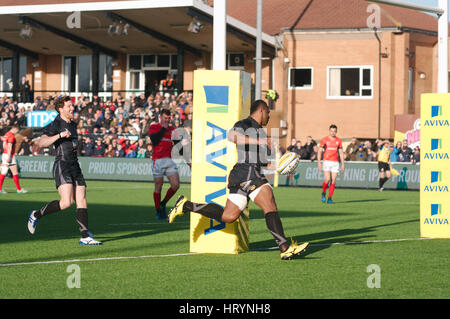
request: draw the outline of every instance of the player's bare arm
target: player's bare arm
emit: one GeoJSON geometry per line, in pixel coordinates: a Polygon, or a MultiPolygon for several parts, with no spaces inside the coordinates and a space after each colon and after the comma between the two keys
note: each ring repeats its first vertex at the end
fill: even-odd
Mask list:
{"type": "Polygon", "coordinates": [[[343,173],[345,170],[345,164],[343,150],[342,148],[340,149],[339,150],[339,155],[341,163],[341,169],[343,173]]]}
{"type": "Polygon", "coordinates": [[[238,132],[231,130],[228,134],[228,140],[233,143],[237,145],[267,145],[270,149],[271,147],[271,140],[269,137],[265,138],[256,138],[250,137],[238,132]]]}
{"type": "Polygon", "coordinates": [[[318,166],[318,170],[321,171],[322,169],[322,165],[321,161],[323,149],[322,147],[319,147],[318,154],[317,153],[318,166]]]}

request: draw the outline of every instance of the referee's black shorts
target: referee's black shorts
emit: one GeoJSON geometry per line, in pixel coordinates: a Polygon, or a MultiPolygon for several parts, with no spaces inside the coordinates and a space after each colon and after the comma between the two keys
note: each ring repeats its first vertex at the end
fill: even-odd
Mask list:
{"type": "Polygon", "coordinates": [[[390,167],[389,163],[382,162],[378,162],[378,166],[379,172],[381,172],[390,171],[390,167]]]}
{"type": "Polygon", "coordinates": [[[87,186],[85,181],[79,165],[78,161],[55,161],[53,168],[53,176],[55,180],[57,189],[64,184],[71,184],[74,186],[87,186]]]}

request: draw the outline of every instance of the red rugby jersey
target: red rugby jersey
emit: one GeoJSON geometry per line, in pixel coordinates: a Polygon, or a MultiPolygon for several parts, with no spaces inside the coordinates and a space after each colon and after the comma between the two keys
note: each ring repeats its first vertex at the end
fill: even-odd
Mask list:
{"type": "Polygon", "coordinates": [[[323,154],[323,160],[326,161],[331,161],[338,162],[339,160],[338,150],[343,148],[342,147],[342,143],[341,139],[337,137],[336,138],[332,138],[329,136],[325,136],[320,142],[320,147],[324,148],[325,150],[323,154]]]}
{"type": "MultiPolygon", "coordinates": [[[[170,126],[165,130],[163,138],[161,140],[158,145],[154,146],[153,147],[152,159],[154,160],[162,158],[171,158],[171,153],[173,145],[172,136],[172,132],[176,129],[172,126],[170,126]]],[[[149,135],[152,134],[159,132],[162,128],[161,124],[159,122],[158,124],[154,124],[150,126],[149,131],[149,135]]]]}

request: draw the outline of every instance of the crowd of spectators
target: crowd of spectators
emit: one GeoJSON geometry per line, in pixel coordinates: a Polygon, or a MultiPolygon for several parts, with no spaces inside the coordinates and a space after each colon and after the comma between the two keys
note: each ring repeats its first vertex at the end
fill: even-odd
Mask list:
{"type": "MultiPolygon", "coordinates": [[[[174,127],[182,129],[191,135],[192,127],[193,97],[191,92],[183,92],[178,95],[167,91],[149,95],[132,93],[127,99],[119,94],[113,99],[103,99],[94,95],[92,99],[82,95],[73,99],[74,105],[74,119],[76,123],[79,140],[77,151],[79,156],[110,157],[150,158],[152,153],[152,145],[148,133],[150,125],[158,123],[160,111],[164,109],[169,109],[172,115],[171,122],[174,127]]],[[[20,105],[11,98],[0,96],[0,135],[3,135],[10,126],[15,125],[26,128],[27,118],[26,113],[30,111],[47,110],[54,110],[54,102],[57,96],[49,96],[44,98],[36,97],[33,103],[20,105]]],[[[53,148],[39,148],[36,142],[38,133],[23,139],[16,152],[20,155],[53,155],[53,148]]]]}
{"type": "MultiPolygon", "coordinates": [[[[354,137],[344,150],[344,161],[377,161],[378,157],[378,151],[385,140],[377,139],[372,143],[369,139],[362,142],[354,137]]],[[[420,147],[418,146],[414,147],[414,150],[408,146],[407,139],[402,142],[398,142],[394,145],[390,144],[391,150],[391,155],[390,159],[392,163],[397,162],[401,162],[420,163],[420,147]]],[[[309,135],[304,144],[298,139],[292,139],[291,143],[287,148],[288,151],[297,153],[301,159],[314,161],[317,160],[318,146],[316,142],[309,135]]],[[[287,151],[282,147],[279,148],[282,155],[287,151]]]]}
{"type": "MultiPolygon", "coordinates": [[[[186,130],[187,134],[191,134],[192,130],[193,100],[192,92],[186,92],[176,95],[168,91],[163,91],[147,95],[133,93],[127,98],[123,97],[119,92],[114,99],[103,99],[94,95],[92,99],[82,95],[73,99],[75,109],[74,114],[74,120],[77,124],[77,128],[79,139],[78,156],[104,157],[150,158],[152,154],[152,145],[148,133],[150,125],[158,122],[160,111],[164,109],[170,109],[172,116],[171,122],[174,127],[186,130]]],[[[10,126],[15,125],[26,128],[28,111],[49,110],[54,110],[54,102],[56,95],[44,97],[35,97],[34,103],[20,104],[8,97],[0,97],[0,135],[4,135],[10,126]]],[[[344,155],[346,161],[377,161],[377,154],[384,140],[378,139],[373,142],[369,140],[361,141],[353,137],[351,141],[345,148],[344,155]]],[[[291,144],[285,149],[281,146],[279,151],[283,154],[287,151],[296,152],[303,160],[317,160],[318,146],[311,136],[307,136],[305,144],[298,139],[292,139],[291,144]]],[[[406,140],[392,145],[391,162],[409,162],[416,163],[420,162],[420,147],[411,149],[406,140]]],[[[36,135],[23,138],[17,150],[18,155],[53,155],[53,148],[39,148],[36,142],[36,135]]]]}

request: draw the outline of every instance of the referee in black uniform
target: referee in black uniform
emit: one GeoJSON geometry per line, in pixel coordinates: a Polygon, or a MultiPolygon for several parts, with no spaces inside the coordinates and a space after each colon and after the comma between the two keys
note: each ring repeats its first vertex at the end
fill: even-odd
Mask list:
{"type": "Polygon", "coordinates": [[[55,200],[47,204],[39,210],[32,211],[29,216],[28,225],[28,229],[32,235],[34,234],[38,220],[45,216],[55,212],[69,208],[75,199],[77,205],[76,214],[76,218],[81,234],[80,245],[99,245],[102,243],[94,239],[88,229],[88,219],[86,195],[86,185],[78,160],[77,155],[78,139],[76,127],[76,123],[72,121],[74,108],[70,97],[58,97],[55,103],[55,109],[59,113],[52,123],[45,127],[42,135],[39,140],[39,147],[45,147],[54,146],[56,153],[53,169],[53,176],[55,180],[57,189],[60,196],[60,200],[55,200]]]}
{"type": "Polygon", "coordinates": [[[180,196],[175,205],[169,214],[169,223],[173,222],[174,218],[188,212],[198,213],[208,218],[212,218],[222,222],[231,223],[238,219],[243,210],[247,207],[249,198],[263,210],[267,227],[272,234],[281,252],[281,259],[289,259],[305,250],[309,243],[298,245],[294,242],[289,244],[284,234],[283,227],[278,212],[271,186],[268,182],[262,170],[268,163],[267,157],[270,153],[271,141],[262,128],[268,124],[270,109],[264,100],[258,100],[252,103],[250,110],[250,116],[243,120],[237,122],[228,134],[228,139],[237,145],[238,153],[238,161],[233,168],[228,177],[229,194],[225,208],[213,203],[199,204],[188,201],[184,196],[180,196]]]}

